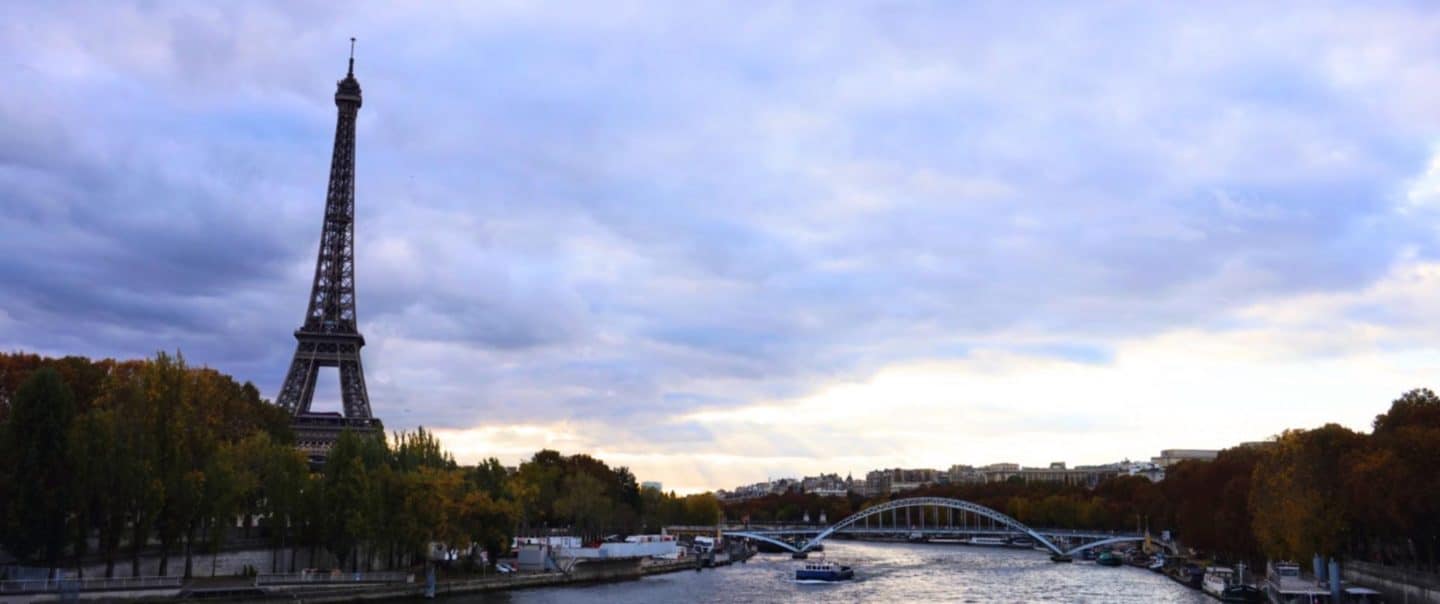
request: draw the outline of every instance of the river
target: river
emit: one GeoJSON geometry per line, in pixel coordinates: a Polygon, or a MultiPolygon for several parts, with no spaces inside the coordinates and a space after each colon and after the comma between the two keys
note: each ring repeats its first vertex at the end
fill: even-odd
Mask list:
{"type": "Polygon", "coordinates": [[[463,602],[520,604],[625,602],[630,603],[724,602],[728,603],[815,602],[1058,602],[1213,603],[1211,599],[1155,573],[1131,567],[1109,568],[1086,562],[1056,564],[1037,551],[930,544],[872,543],[834,541],[826,542],[827,558],[857,568],[856,581],[832,584],[798,584],[793,581],[794,568],[800,563],[780,554],[762,554],[745,563],[698,573],[687,571],[647,577],[637,581],[580,587],[561,587],[486,594],[458,599],[463,602]]]}

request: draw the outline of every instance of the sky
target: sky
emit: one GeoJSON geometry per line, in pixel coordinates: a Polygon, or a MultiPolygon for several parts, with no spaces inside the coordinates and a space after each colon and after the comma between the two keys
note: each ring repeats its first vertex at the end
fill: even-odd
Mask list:
{"type": "MultiPolygon", "coordinates": [[[[1440,168],[1440,8],[1422,3],[1144,3],[766,2],[212,3],[118,2],[0,2],[0,349],[134,359],[165,350],[255,383],[268,398],[280,389],[312,278],[335,122],[334,87],[357,36],[356,75],[364,90],[357,145],[356,292],[372,408],[389,429],[433,428],[462,462],[493,456],[511,465],[541,448],[590,453],[684,493],[786,476],[1001,462],[1082,464],[1149,458],[1164,448],[1220,448],[1333,421],[1362,431],[1405,390],[1434,386],[1440,363],[1440,168]]],[[[337,377],[324,372],[316,410],[339,410],[337,377]]]]}

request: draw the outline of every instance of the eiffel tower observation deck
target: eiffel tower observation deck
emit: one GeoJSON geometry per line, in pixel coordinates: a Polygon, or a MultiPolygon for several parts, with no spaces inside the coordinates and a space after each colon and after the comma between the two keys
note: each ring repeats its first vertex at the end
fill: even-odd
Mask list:
{"type": "Polygon", "coordinates": [[[298,344],[276,403],[290,412],[297,446],[308,455],[314,465],[322,464],[328,451],[343,430],[372,433],[381,430],[381,423],[372,416],[360,353],[365,341],[357,326],[354,274],[354,211],[356,120],[362,101],[361,87],[354,75],[354,41],[352,37],[348,72],[343,80],[339,80],[334,98],[338,113],[325,209],[313,283],[303,324],[293,333],[298,344]],[[311,408],[319,370],[333,366],[338,370],[343,413],[315,413],[311,408]]]}

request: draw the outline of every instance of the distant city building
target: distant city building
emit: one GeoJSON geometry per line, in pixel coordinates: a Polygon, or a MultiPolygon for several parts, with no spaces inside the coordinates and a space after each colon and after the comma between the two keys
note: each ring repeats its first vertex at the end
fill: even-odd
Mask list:
{"type": "Polygon", "coordinates": [[[970,465],[951,465],[947,472],[948,484],[975,484],[987,482],[984,472],[970,465]]]}
{"type": "Polygon", "coordinates": [[[826,497],[843,497],[849,493],[849,480],[840,478],[837,474],[822,474],[818,476],[806,477],[801,480],[800,487],[801,492],[826,497]]]}
{"type": "MultiPolygon", "coordinates": [[[[1045,467],[1024,467],[1017,463],[1004,462],[978,466],[954,464],[948,470],[891,468],[868,471],[862,480],[849,475],[842,479],[837,473],[824,473],[799,479],[784,478],[718,491],[717,496],[723,501],[741,501],[754,498],[796,492],[828,497],[842,497],[853,493],[865,497],[886,496],[931,485],[960,485],[994,483],[1018,480],[1027,483],[1052,483],[1093,488],[1105,480],[1119,476],[1141,476],[1155,483],[1163,480],[1168,466],[1187,460],[1209,461],[1216,458],[1220,451],[1195,449],[1167,449],[1147,462],[1126,460],[1109,464],[1070,466],[1064,461],[1052,461],[1045,467]]],[[[1273,445],[1270,441],[1241,443],[1241,447],[1260,447],[1273,445]]]]}
{"type": "Polygon", "coordinates": [[[903,469],[897,468],[891,471],[891,482],[890,489],[891,493],[911,490],[939,482],[939,477],[941,473],[933,469],[903,469]]]}
{"type": "Polygon", "coordinates": [[[1112,464],[1100,466],[1081,466],[1069,469],[1064,462],[1054,462],[1043,468],[1025,468],[1013,463],[991,464],[980,469],[986,481],[991,483],[1004,482],[1014,479],[1029,483],[1054,483],[1078,486],[1093,487],[1106,479],[1123,473],[1118,464],[1112,464]]]}
{"type": "Polygon", "coordinates": [[[1219,450],[1185,449],[1167,449],[1161,451],[1160,455],[1151,459],[1151,462],[1156,464],[1164,468],[1180,462],[1189,460],[1208,461],[1214,460],[1218,456],[1219,450]]]}
{"type": "Polygon", "coordinates": [[[663,492],[663,486],[661,482],[657,481],[643,481],[641,484],[641,489],[644,490],[648,489],[652,489],[656,491],[663,492]]]}
{"type": "Polygon", "coordinates": [[[891,481],[889,472],[885,470],[873,470],[867,473],[865,481],[865,485],[863,494],[868,497],[872,497],[890,493],[891,481]]]}
{"type": "Polygon", "coordinates": [[[1014,463],[1004,462],[1002,463],[993,463],[980,467],[980,471],[985,478],[985,482],[1003,482],[1007,480],[1011,477],[1017,475],[1021,468],[1020,464],[1014,463]]]}
{"type": "Polygon", "coordinates": [[[867,473],[863,489],[854,489],[869,497],[891,494],[914,489],[929,485],[949,482],[948,474],[934,469],[909,469],[895,468],[891,469],[874,470],[867,473]]]}

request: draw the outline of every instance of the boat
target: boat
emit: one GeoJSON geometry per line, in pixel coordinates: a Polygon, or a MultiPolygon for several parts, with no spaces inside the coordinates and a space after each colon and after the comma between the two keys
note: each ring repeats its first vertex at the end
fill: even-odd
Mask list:
{"type": "Polygon", "coordinates": [[[1293,604],[1321,602],[1330,602],[1330,591],[1303,578],[1298,564],[1291,562],[1273,562],[1269,566],[1263,590],[1273,604],[1293,604]]]}
{"type": "Polygon", "coordinates": [[[851,567],[828,561],[807,562],[803,567],[796,569],[795,580],[800,581],[840,581],[853,579],[855,573],[851,567]]]}
{"type": "Polygon", "coordinates": [[[703,554],[708,553],[714,550],[716,546],[716,538],[705,536],[695,536],[692,542],[692,552],[696,554],[703,554]]]}
{"type": "Polygon", "coordinates": [[[1096,559],[1097,565],[1112,567],[1118,567],[1122,565],[1123,561],[1122,557],[1110,551],[1104,551],[1096,559]]]}
{"type": "Polygon", "coordinates": [[[1065,554],[1053,554],[1050,558],[1052,562],[1063,563],[1068,563],[1073,562],[1073,557],[1069,555],[1065,554]]]}
{"type": "Polygon", "coordinates": [[[1005,539],[996,537],[972,537],[969,541],[969,545],[992,546],[1007,546],[1009,542],[1005,539]]]}
{"type": "Polygon", "coordinates": [[[1265,601],[1264,593],[1258,588],[1248,584],[1238,583],[1225,588],[1220,598],[1223,602],[1227,602],[1251,604],[1258,604],[1265,601]]]}
{"type": "Polygon", "coordinates": [[[1381,593],[1375,590],[1358,586],[1350,586],[1343,589],[1346,603],[1367,604],[1374,602],[1381,602],[1381,593]]]}
{"type": "Polygon", "coordinates": [[[1222,597],[1226,589],[1236,582],[1233,569],[1219,566],[1206,567],[1202,582],[1202,591],[1217,598],[1222,597]]]}
{"type": "Polygon", "coordinates": [[[1162,572],[1164,568],[1166,560],[1163,554],[1156,554],[1152,559],[1150,563],[1147,567],[1150,570],[1156,572],[1162,572]]]}
{"type": "Polygon", "coordinates": [[[1219,594],[1211,594],[1226,602],[1256,604],[1264,602],[1266,598],[1264,592],[1256,586],[1246,583],[1245,571],[1247,566],[1242,562],[1236,566],[1236,572],[1219,594]]]}

